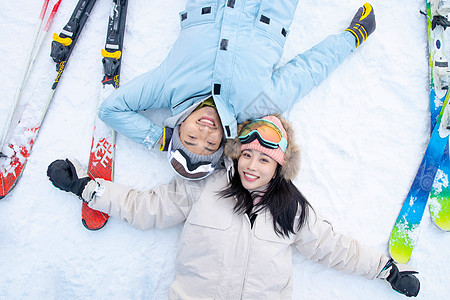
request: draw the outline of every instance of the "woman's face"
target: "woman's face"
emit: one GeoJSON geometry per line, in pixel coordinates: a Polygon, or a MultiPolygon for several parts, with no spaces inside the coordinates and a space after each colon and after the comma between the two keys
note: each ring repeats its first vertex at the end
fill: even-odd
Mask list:
{"type": "Polygon", "coordinates": [[[271,181],[275,174],[277,166],[277,162],[273,159],[267,155],[261,152],[256,150],[247,149],[241,152],[238,162],[238,171],[243,187],[249,190],[255,189],[267,184],[271,181]]]}

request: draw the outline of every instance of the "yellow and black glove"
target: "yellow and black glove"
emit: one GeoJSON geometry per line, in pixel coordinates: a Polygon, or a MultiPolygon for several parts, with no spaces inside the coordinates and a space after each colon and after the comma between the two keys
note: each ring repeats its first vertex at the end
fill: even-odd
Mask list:
{"type": "Polygon", "coordinates": [[[365,41],[370,34],[376,29],[376,25],[375,16],[373,8],[369,3],[365,3],[362,8],[361,6],[353,18],[349,27],[344,31],[348,31],[354,35],[356,39],[356,47],[358,47],[361,43],[365,41]]]}

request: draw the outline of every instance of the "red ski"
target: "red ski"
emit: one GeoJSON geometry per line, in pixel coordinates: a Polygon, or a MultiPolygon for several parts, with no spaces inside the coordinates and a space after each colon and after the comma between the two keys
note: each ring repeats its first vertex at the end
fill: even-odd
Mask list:
{"type": "MultiPolygon", "coordinates": [[[[43,20],[44,20],[49,2],[49,0],[44,0],[30,48],[13,102],[0,136],[0,199],[6,196],[14,187],[21,175],[30,154],[39,130],[55,91],[57,83],[53,84],[51,91],[47,99],[33,99],[26,107],[21,117],[10,138],[7,140],[8,132],[13,128],[11,122],[24,87],[26,83],[45,36],[48,32],[61,1],[59,0],[55,3],[51,12],[48,17],[45,27],[42,29],[43,20]]],[[[63,68],[58,75],[57,78],[62,74],[63,68]]]]}
{"type": "MultiPolygon", "coordinates": [[[[125,28],[126,16],[128,0],[114,0],[110,16],[108,22],[108,28],[105,47],[102,51],[102,61],[104,72],[104,76],[102,82],[102,87],[99,97],[99,103],[115,89],[119,87],[120,70],[123,40],[125,28]]],[[[112,181],[114,176],[115,133],[116,132],[105,124],[97,117],[95,123],[88,169],[88,173],[91,178],[100,178],[112,181]]],[[[87,229],[93,230],[97,230],[103,227],[106,223],[109,217],[107,214],[92,209],[83,202],[82,213],[82,222],[87,229]]]]}

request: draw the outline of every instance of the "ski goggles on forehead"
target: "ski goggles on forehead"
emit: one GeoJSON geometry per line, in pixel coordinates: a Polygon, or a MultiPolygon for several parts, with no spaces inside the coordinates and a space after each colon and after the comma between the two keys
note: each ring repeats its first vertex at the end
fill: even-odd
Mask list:
{"type": "Polygon", "coordinates": [[[170,166],[182,177],[189,180],[198,180],[203,179],[212,174],[216,167],[209,162],[201,162],[192,164],[188,156],[182,151],[182,150],[178,149],[173,151],[168,151],[168,155],[169,161],[170,166]]]}
{"type": "Polygon", "coordinates": [[[261,145],[267,148],[275,149],[279,147],[285,153],[287,148],[288,142],[283,136],[281,129],[277,125],[270,121],[263,119],[256,119],[242,129],[239,139],[243,144],[250,143],[257,138],[261,145]]]}

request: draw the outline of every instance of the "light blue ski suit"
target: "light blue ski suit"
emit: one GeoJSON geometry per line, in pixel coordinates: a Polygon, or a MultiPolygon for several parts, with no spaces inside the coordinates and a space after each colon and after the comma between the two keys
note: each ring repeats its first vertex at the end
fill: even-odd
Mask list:
{"type": "Polygon", "coordinates": [[[153,148],[162,135],[162,129],[137,111],[169,107],[173,116],[180,115],[192,108],[212,93],[223,126],[225,138],[234,138],[237,133],[237,123],[250,119],[288,110],[302,97],[326,78],[355,48],[355,38],[348,32],[329,37],[303,54],[299,54],[282,67],[275,69],[282,55],[285,41],[299,0],[189,0],[186,5],[186,10],[180,13],[181,31],[168,56],[159,66],[124,85],[114,92],[101,104],[98,114],[101,120],[120,133],[149,148],[153,148]]]}

